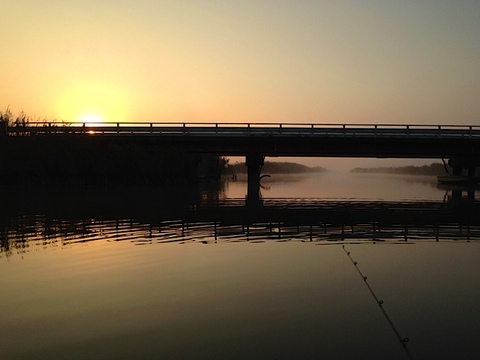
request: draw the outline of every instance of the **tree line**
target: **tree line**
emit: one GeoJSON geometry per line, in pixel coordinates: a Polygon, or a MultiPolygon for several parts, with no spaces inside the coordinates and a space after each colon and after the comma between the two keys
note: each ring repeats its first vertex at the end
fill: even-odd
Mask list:
{"type": "MultiPolygon", "coordinates": [[[[272,162],[266,161],[263,166],[262,172],[268,174],[288,174],[311,173],[315,173],[327,171],[325,168],[318,166],[314,167],[310,167],[305,165],[292,162],[272,162]]],[[[227,174],[243,174],[247,173],[247,167],[245,162],[237,162],[234,164],[228,164],[226,170],[227,174]]]]}
{"type": "Polygon", "coordinates": [[[443,175],[446,173],[445,166],[441,163],[433,163],[429,165],[417,166],[388,167],[361,168],[358,167],[351,170],[352,173],[374,173],[397,174],[420,175],[430,176],[434,176],[443,175]]]}

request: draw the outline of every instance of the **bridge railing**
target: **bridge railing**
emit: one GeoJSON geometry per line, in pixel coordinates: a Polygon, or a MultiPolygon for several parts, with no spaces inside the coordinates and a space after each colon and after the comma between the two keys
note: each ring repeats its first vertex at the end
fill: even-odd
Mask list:
{"type": "Polygon", "coordinates": [[[31,122],[25,125],[7,127],[7,134],[13,136],[52,135],[82,134],[97,135],[135,135],[196,136],[296,136],[361,137],[433,137],[437,136],[448,137],[480,137],[480,126],[474,125],[436,125],[414,124],[330,124],[292,123],[214,123],[142,122],[112,122],[90,123],[38,122],[31,122]]]}

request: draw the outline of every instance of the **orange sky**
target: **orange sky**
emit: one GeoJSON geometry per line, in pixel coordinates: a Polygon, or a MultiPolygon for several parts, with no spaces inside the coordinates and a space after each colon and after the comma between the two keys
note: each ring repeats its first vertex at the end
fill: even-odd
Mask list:
{"type": "Polygon", "coordinates": [[[110,121],[252,122],[381,123],[449,123],[478,124],[480,120],[480,3],[474,0],[396,1],[383,0],[293,1],[282,0],[254,1],[175,0],[113,1],[15,0],[2,3],[0,62],[0,110],[9,108],[16,114],[22,110],[34,117],[80,121],[87,117],[110,121]]]}

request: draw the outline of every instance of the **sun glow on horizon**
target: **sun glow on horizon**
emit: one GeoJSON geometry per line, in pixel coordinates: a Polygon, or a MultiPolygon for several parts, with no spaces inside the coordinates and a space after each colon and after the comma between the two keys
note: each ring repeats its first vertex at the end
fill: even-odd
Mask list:
{"type": "Polygon", "coordinates": [[[85,124],[88,125],[100,125],[104,122],[102,118],[98,116],[94,115],[86,115],[88,116],[81,117],[80,122],[85,124]]]}
{"type": "Polygon", "coordinates": [[[62,119],[73,122],[77,122],[89,124],[101,124],[107,122],[122,122],[128,120],[129,104],[131,99],[127,92],[122,87],[111,84],[102,79],[87,79],[73,84],[62,93],[58,100],[58,111],[62,119]]]}

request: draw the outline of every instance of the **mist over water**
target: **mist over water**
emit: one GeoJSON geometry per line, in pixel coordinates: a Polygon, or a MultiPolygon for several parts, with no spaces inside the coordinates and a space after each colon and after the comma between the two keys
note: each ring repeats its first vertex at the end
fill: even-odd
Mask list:
{"type": "Polygon", "coordinates": [[[468,202],[464,193],[457,204],[452,201],[452,189],[438,187],[434,177],[356,174],[330,172],[308,175],[273,176],[262,180],[263,207],[256,209],[245,208],[246,184],[240,176],[237,181],[193,189],[184,188],[80,191],[76,193],[57,191],[51,195],[7,196],[0,214],[1,249],[0,254],[0,300],[4,310],[0,312],[0,352],[5,359],[163,358],[298,359],[324,358],[331,359],[403,359],[408,358],[395,333],[341,245],[349,252],[402,336],[409,338],[408,347],[418,358],[453,359],[474,359],[480,350],[478,330],[480,289],[479,285],[480,227],[477,204],[468,202]]]}
{"type": "MultiPolygon", "coordinates": [[[[418,176],[379,174],[357,174],[340,171],[332,171],[323,173],[309,174],[283,175],[272,174],[270,178],[264,178],[261,183],[264,187],[261,191],[264,198],[313,198],[325,200],[344,200],[348,199],[369,201],[374,200],[391,201],[442,200],[449,190],[439,187],[434,176],[418,176]]],[[[237,183],[227,183],[225,196],[229,198],[240,198],[245,196],[246,188],[246,176],[240,176],[237,183]]]]}

